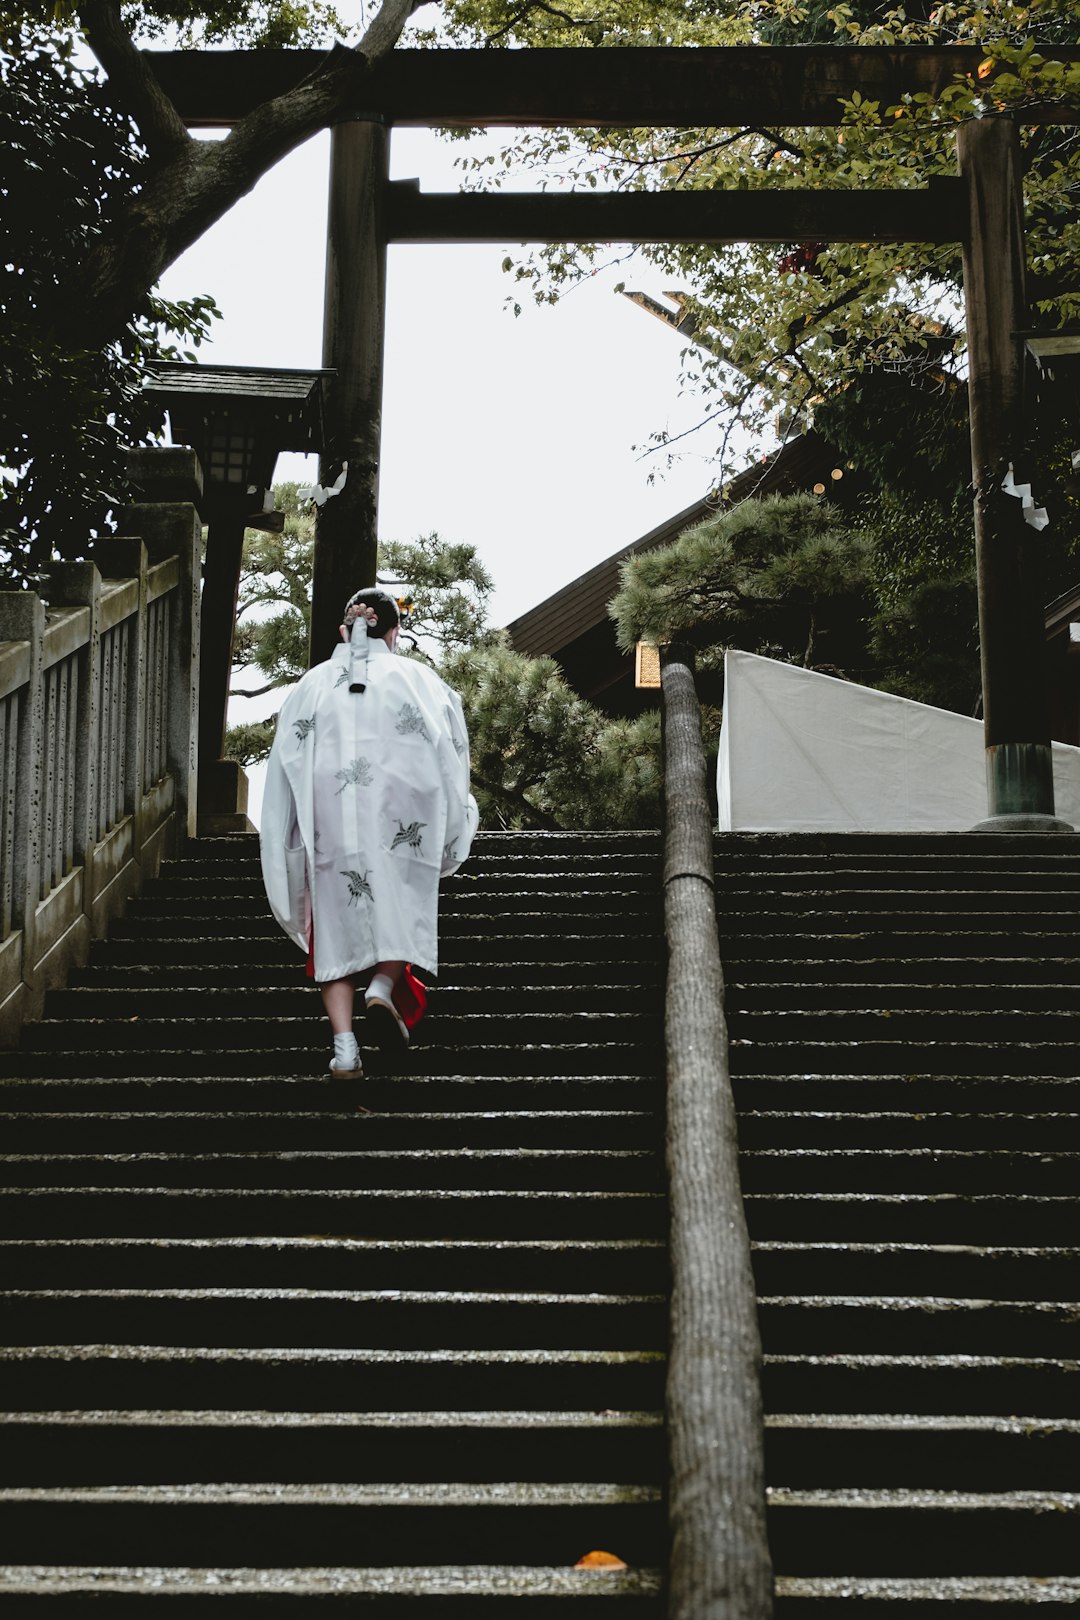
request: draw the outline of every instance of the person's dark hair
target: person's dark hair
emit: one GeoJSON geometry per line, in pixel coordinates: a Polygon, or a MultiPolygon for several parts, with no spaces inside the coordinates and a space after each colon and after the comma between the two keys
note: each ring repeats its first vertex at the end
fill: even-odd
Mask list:
{"type": "Polygon", "coordinates": [[[374,611],[377,622],[367,625],[367,637],[376,639],[385,637],[389,630],[400,623],[400,613],[395,599],[379,587],[368,587],[356,592],[345,605],[344,622],[351,636],[356,621],[365,608],[374,611]]]}

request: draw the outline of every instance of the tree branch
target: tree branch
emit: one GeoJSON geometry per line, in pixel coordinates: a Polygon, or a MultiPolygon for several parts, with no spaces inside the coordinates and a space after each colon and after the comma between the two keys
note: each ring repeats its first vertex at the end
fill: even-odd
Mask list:
{"type": "MultiPolygon", "coordinates": [[[[274,165],[309,137],[360,103],[370,63],[391,51],[418,0],[386,0],[356,50],[336,45],[306,79],[292,89],[258,107],[237,124],[225,140],[213,143],[194,141],[184,131],[182,146],[174,140],[162,163],[151,147],[150,171],[140,190],[132,197],[115,231],[79,267],[79,298],[72,300],[72,323],[84,346],[103,346],[117,336],[169,265],[234,205],[274,165]]],[[[159,91],[155,101],[156,82],[129,38],[124,46],[115,0],[85,0],[79,12],[93,18],[112,79],[117,71],[118,101],[140,121],[145,116],[163,138],[183,128],[175,108],[159,91]]]]}
{"type": "Polygon", "coordinates": [[[805,155],[803,149],[790,142],[775,131],[756,127],[751,128],[750,132],[758,135],[770,143],[772,147],[770,157],[775,155],[778,151],[783,151],[794,157],[802,159],[805,155]]]}
{"type": "Polygon", "coordinates": [[[533,10],[540,10],[574,27],[590,26],[598,22],[600,18],[575,18],[543,0],[526,0],[509,18],[504,25],[490,34],[485,41],[485,49],[507,34],[533,10]]]}
{"type": "Polygon", "coordinates": [[[247,698],[256,698],[279,688],[282,683],[277,681],[272,681],[261,687],[253,690],[231,688],[228,695],[247,698]]]}
{"type": "Polygon", "coordinates": [[[119,102],[132,116],[152,158],[163,161],[194,144],[174,105],[161,89],[147,56],[135,46],[129,30],[122,23],[118,0],[82,0],[77,12],[89,47],[108,76],[111,89],[119,92],[119,102]]]}
{"type": "Polygon", "coordinates": [[[862,294],[872,284],[867,278],[845,289],[843,293],[815,312],[798,317],[788,325],[788,355],[796,357],[798,341],[808,330],[820,326],[823,321],[862,294]]]}
{"type": "Polygon", "coordinates": [[[478,772],[474,763],[472,769],[473,777],[477,785],[511,810],[526,817],[531,823],[546,831],[562,831],[567,830],[554,817],[533,805],[524,795],[499,783],[488,779],[478,772]]]}

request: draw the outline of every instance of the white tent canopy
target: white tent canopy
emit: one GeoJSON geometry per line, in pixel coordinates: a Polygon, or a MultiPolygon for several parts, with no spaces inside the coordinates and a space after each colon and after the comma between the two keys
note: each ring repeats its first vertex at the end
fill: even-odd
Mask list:
{"type": "MultiPolygon", "coordinates": [[[[984,733],[980,721],[741,651],[728,651],[725,658],[725,698],[718,764],[719,830],[724,831],[955,831],[969,829],[987,815],[984,733]]],[[[1080,748],[1053,744],[1056,815],[1080,829],[1080,748]]]]}

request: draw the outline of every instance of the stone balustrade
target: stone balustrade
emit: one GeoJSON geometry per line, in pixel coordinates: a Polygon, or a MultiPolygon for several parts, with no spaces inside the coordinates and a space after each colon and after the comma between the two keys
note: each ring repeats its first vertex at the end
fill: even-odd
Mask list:
{"type": "MultiPolygon", "coordinates": [[[[29,591],[0,592],[0,1044],[14,1044],[24,1021],[39,1016],[47,989],[62,984],[142,885],[196,831],[199,590],[202,527],[192,501],[147,499],[124,514],[130,535],[95,540],[91,560],[58,565],[51,578],[46,601],[29,591]]],[[[140,452],[142,492],[154,496],[154,457],[188,456],[193,487],[199,473],[191,452],[140,452]]]]}

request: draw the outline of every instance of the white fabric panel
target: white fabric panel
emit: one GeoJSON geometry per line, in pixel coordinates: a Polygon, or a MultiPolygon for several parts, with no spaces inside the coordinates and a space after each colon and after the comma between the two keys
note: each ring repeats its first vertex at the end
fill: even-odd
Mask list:
{"type": "MultiPolygon", "coordinates": [[[[726,653],[724,717],[720,740],[717,781],[720,831],[948,831],[968,829],[987,816],[983,722],[734,649],[726,653]]],[[[1080,749],[1053,744],[1056,815],[1080,828],[1080,749]]]]}

